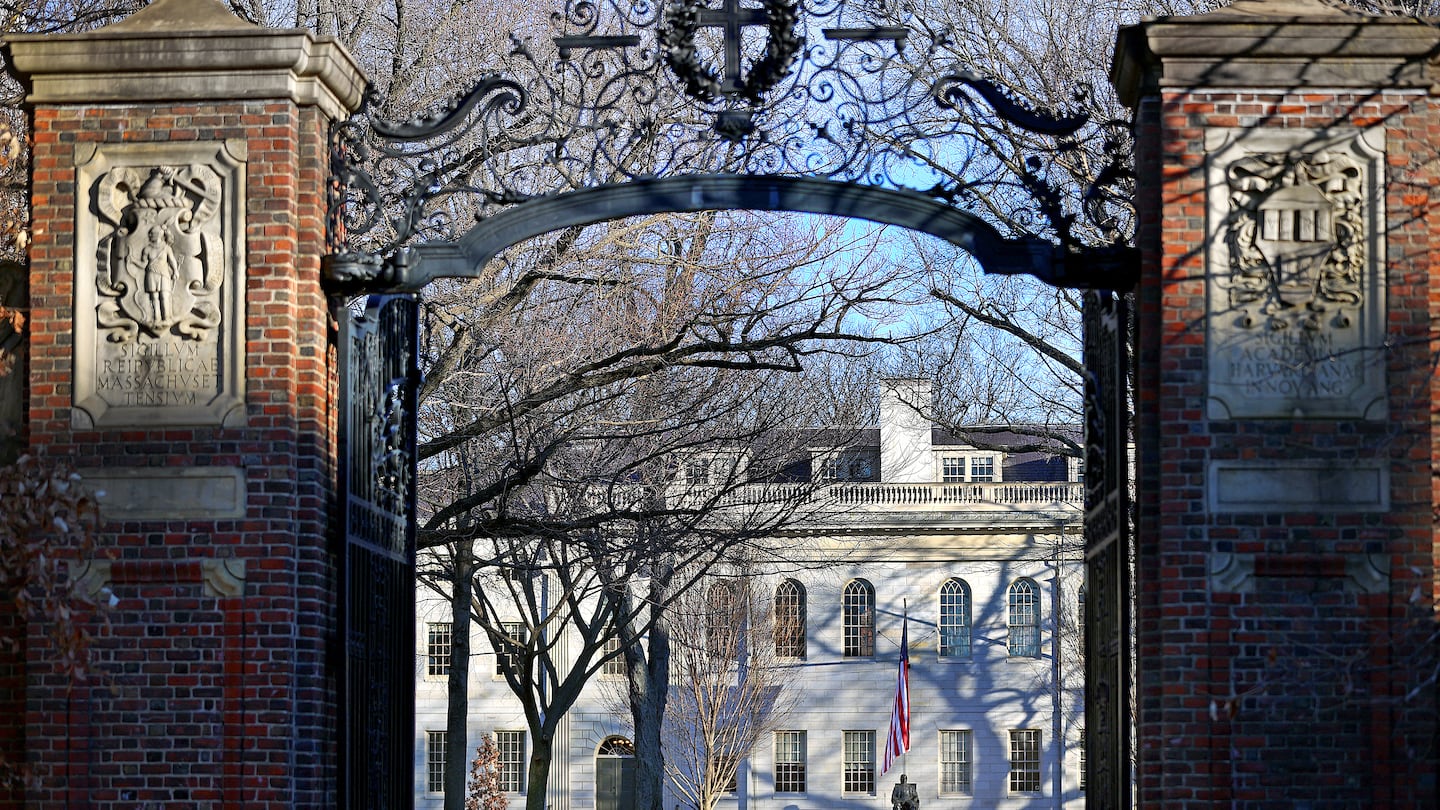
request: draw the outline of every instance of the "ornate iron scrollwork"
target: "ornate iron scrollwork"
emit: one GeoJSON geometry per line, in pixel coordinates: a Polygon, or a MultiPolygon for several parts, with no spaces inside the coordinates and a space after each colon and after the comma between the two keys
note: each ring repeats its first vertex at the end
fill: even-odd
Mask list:
{"type": "MultiPolygon", "coordinates": [[[[900,10],[886,2],[848,3],[844,0],[769,0],[747,9],[737,0],[668,0],[564,0],[564,10],[553,15],[551,37],[512,35],[513,49],[504,58],[504,75],[488,75],[441,110],[411,121],[393,123],[374,113],[386,105],[372,97],[361,115],[335,128],[330,225],[336,257],[327,264],[327,279],[335,288],[384,287],[403,278],[402,246],[456,242],[505,211],[579,191],[673,177],[734,176],[815,179],[865,188],[916,192],[934,201],[937,211],[961,210],[970,182],[958,166],[981,146],[958,108],[983,103],[988,115],[1053,141],[1057,153],[1091,123],[1083,114],[1039,111],[1007,95],[988,78],[944,61],[945,34],[905,27],[900,10]],[[763,42],[752,34],[742,42],[740,31],[763,26],[763,42]],[[356,252],[384,257],[383,266],[350,254],[356,252]]],[[[1039,176],[1019,179],[1048,192],[1039,176]]],[[[1095,194],[1092,208],[1104,208],[1106,197],[1095,194]]]]}

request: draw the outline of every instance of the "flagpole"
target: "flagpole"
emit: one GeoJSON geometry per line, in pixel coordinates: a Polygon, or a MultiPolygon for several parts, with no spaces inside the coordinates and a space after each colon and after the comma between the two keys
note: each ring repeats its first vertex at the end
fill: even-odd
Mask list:
{"type": "MultiPolygon", "coordinates": [[[[908,597],[902,600],[902,647],[901,656],[908,659],[908,597]]],[[[902,749],[901,760],[901,775],[905,776],[908,752],[908,733],[906,743],[902,749]]],[[[906,722],[908,732],[909,718],[908,704],[906,722]]],[[[908,682],[908,672],[906,678],[908,682]]]]}
{"type": "Polygon", "coordinates": [[[903,765],[904,757],[910,747],[909,718],[909,683],[908,628],[908,598],[904,603],[902,618],[902,634],[897,667],[896,687],[892,704],[892,710],[880,774],[887,774],[897,762],[903,765]]]}

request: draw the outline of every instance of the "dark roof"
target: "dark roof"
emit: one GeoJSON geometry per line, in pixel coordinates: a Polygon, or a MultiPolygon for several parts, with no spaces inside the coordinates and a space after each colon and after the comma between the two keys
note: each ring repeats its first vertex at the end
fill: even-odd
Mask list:
{"type": "MultiPolygon", "coordinates": [[[[875,427],[831,427],[800,430],[773,437],[770,446],[780,450],[787,460],[778,463],[773,457],[764,470],[755,470],[755,480],[776,483],[810,480],[817,471],[812,469],[811,452],[818,449],[838,449],[845,456],[866,458],[871,462],[863,473],[857,475],[848,469],[839,472],[851,480],[883,481],[880,453],[880,429],[875,427]]],[[[951,432],[942,428],[932,429],[932,446],[942,452],[947,448],[969,447],[976,443],[1003,448],[1031,448],[1006,452],[1002,465],[1003,480],[1040,482],[1068,480],[1069,467],[1063,442],[1014,430],[978,425],[973,440],[965,440],[963,431],[951,432]],[[1037,446],[1051,446],[1055,449],[1032,449],[1037,446]]],[[[1066,428],[1052,433],[1060,432],[1078,442],[1081,438],[1080,430],[1066,428]]]]}
{"type": "Polygon", "coordinates": [[[1046,439],[1047,434],[1062,436],[1078,444],[1083,442],[1083,431],[1077,426],[1066,426],[1058,427],[1035,425],[1033,431],[989,425],[961,426],[959,430],[952,432],[949,428],[932,427],[932,444],[937,448],[945,446],[968,446],[977,441],[989,445],[1009,447],[1040,444],[1045,445],[1053,444],[1057,451],[1063,450],[1063,443],[1058,439],[1046,439]]]}

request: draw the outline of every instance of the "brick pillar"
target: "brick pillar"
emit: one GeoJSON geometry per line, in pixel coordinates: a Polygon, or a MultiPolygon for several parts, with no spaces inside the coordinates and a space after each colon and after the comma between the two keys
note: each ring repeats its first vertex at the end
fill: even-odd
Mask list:
{"type": "Polygon", "coordinates": [[[31,628],[25,713],[27,759],[35,774],[27,807],[334,807],[336,685],[326,660],[335,622],[334,570],[327,545],[335,474],[335,347],[318,265],[324,251],[328,125],[357,107],[364,81],[351,57],[337,43],[299,31],[264,30],[238,20],[217,0],[160,0],[120,23],[82,35],[9,37],[10,57],[26,79],[34,133],[29,422],[30,448],[73,462],[91,485],[103,489],[101,542],[108,555],[72,572],[82,585],[114,605],[95,632],[93,677],[72,685],[52,669],[43,628],[31,628]]]}
{"type": "Polygon", "coordinates": [[[1344,13],[1315,0],[1244,0],[1210,15],[1149,20],[1122,32],[1113,75],[1122,98],[1135,110],[1143,271],[1137,299],[1138,796],[1144,808],[1411,808],[1436,806],[1435,644],[1436,479],[1437,447],[1432,424],[1440,398],[1434,366],[1440,283],[1430,264],[1440,242],[1434,205],[1440,130],[1430,58],[1440,43],[1438,27],[1406,18],[1374,18],[1344,13]]]}

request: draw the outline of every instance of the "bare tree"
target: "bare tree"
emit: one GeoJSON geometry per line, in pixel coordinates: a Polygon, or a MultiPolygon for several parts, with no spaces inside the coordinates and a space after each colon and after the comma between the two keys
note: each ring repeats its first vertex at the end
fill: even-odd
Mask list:
{"type": "MultiPolygon", "coordinates": [[[[823,399],[809,389],[805,362],[868,346],[874,338],[850,320],[856,308],[889,306],[891,274],[835,262],[841,248],[825,242],[826,230],[762,231],[750,220],[701,216],[622,223],[566,235],[562,247],[550,241],[499,264],[490,283],[439,285],[429,294],[431,368],[423,412],[425,476],[421,546],[443,548],[427,577],[453,600],[458,541],[472,543],[476,564],[472,616],[504,663],[506,679],[527,712],[534,751],[527,791],[533,803],[542,803],[554,727],[607,656],[634,655],[640,729],[658,728],[668,681],[660,616],[695,574],[670,572],[703,570],[739,548],[757,546],[804,504],[803,486],[769,502],[745,503],[744,488],[794,460],[788,433],[823,419],[823,399]],[[577,640],[563,657],[554,652],[565,633],[577,640]],[[619,634],[627,652],[606,652],[607,641],[619,634]]],[[[659,770],[638,780],[658,797],[659,770]]]]}
{"type": "MultiPolygon", "coordinates": [[[[544,471],[533,482],[507,494],[504,517],[478,520],[473,541],[478,561],[472,615],[499,659],[499,670],[520,702],[530,728],[533,752],[527,786],[530,806],[543,806],[554,737],[561,719],[604,663],[622,654],[631,660],[638,729],[659,728],[668,675],[666,610],[704,570],[740,555],[774,554],[769,544],[776,531],[808,506],[807,486],[799,485],[752,499],[751,475],[789,460],[796,445],[782,434],[792,415],[773,378],[746,385],[730,382],[737,372],[674,370],[607,393],[610,420],[592,419],[594,410],[576,417],[592,426],[564,446],[550,448],[544,471]],[[617,424],[640,429],[641,435],[615,433],[617,424]],[[705,386],[706,377],[722,378],[705,386]]],[[[660,747],[646,746],[643,732],[636,744],[649,755],[660,747]]]]}
{"type": "Polygon", "coordinates": [[[712,576],[687,592],[671,609],[672,681],[663,734],[666,770],[670,786],[695,810],[713,810],[723,797],[736,792],[738,768],[773,731],[783,727],[796,698],[785,686],[791,672],[777,655],[770,601],[754,587],[757,583],[742,572],[732,577],[712,576]]]}
{"type": "MultiPolygon", "coordinates": [[[[930,168],[962,186],[965,206],[1012,236],[1040,236],[1073,250],[1104,251],[1130,245],[1134,220],[1128,113],[1117,100],[1107,78],[1116,30],[1146,14],[1195,14],[1223,5],[1205,0],[1119,0],[1081,5],[1038,1],[960,0],[920,3],[908,21],[912,41],[928,58],[928,75],[938,76],[959,66],[985,77],[1006,97],[1031,109],[1084,117],[1087,123],[1073,135],[1058,136],[1033,132],[992,114],[969,90],[955,90],[951,117],[936,121],[937,131],[958,125],[980,145],[957,166],[937,162],[930,168]]],[[[935,340],[915,344],[891,356],[891,374],[935,379],[936,396],[926,415],[977,447],[998,448],[992,437],[997,432],[1034,436],[1036,445],[1079,457],[1080,449],[1074,428],[1082,422],[1079,295],[1051,288],[1033,279],[986,277],[955,247],[916,241],[903,259],[928,272],[925,288],[945,314],[936,317],[947,325],[935,340]]]]}

